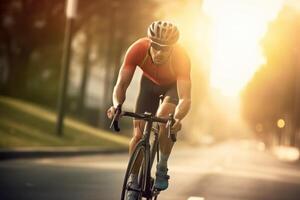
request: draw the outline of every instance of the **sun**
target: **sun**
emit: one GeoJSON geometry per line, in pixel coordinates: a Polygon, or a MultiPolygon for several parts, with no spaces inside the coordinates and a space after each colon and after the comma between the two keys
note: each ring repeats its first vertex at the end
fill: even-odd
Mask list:
{"type": "Polygon", "coordinates": [[[205,0],[203,6],[204,12],[211,18],[212,24],[212,39],[211,50],[212,54],[210,78],[211,86],[221,91],[224,95],[233,96],[237,96],[243,87],[244,87],[260,65],[264,63],[265,60],[261,50],[260,41],[263,37],[267,29],[269,22],[276,17],[282,5],[282,0],[242,0],[229,0],[225,1],[221,0],[205,0]]]}

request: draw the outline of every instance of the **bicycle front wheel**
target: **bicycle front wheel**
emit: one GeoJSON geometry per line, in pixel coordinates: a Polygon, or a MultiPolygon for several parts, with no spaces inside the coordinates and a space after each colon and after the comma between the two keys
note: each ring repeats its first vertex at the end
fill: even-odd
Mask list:
{"type": "Polygon", "coordinates": [[[146,171],[146,153],[145,148],[140,142],[136,147],[129,160],[129,161],[125,175],[122,190],[121,196],[121,200],[127,200],[127,195],[128,191],[134,191],[139,194],[138,195],[138,200],[141,200],[142,198],[146,183],[146,179],[147,175],[146,171]],[[128,186],[128,181],[130,174],[132,174],[134,167],[134,165],[137,170],[138,168],[138,188],[131,188],[129,184],[128,186]]]}

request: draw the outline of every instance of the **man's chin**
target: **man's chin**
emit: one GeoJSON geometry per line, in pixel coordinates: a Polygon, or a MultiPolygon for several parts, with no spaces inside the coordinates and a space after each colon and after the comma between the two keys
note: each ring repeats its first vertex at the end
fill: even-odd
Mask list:
{"type": "Polygon", "coordinates": [[[165,60],[154,60],[154,64],[159,65],[161,65],[165,63],[167,61],[165,60]]]}

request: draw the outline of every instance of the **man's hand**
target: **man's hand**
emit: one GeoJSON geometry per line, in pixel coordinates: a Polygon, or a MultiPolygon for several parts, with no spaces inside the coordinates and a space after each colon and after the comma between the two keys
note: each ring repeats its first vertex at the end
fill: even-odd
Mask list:
{"type": "MultiPolygon", "coordinates": [[[[114,115],[115,117],[116,112],[119,112],[116,114],[120,114],[121,112],[121,107],[119,104],[119,107],[118,105],[116,109],[114,106],[111,106],[107,111],[107,116],[109,119],[113,119],[114,115]]],[[[117,116],[116,118],[118,121],[119,117],[119,116],[117,116]]]]}
{"type": "Polygon", "coordinates": [[[113,118],[115,114],[115,110],[116,110],[112,105],[107,111],[107,116],[110,120],[111,119],[113,118]]]}
{"type": "Polygon", "coordinates": [[[181,130],[182,126],[181,121],[179,119],[175,119],[174,118],[175,122],[171,128],[171,131],[177,132],[181,130]]]}

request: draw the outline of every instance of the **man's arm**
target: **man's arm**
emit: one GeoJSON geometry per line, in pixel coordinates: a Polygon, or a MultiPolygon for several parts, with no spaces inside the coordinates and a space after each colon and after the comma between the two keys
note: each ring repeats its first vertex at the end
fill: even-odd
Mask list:
{"type": "Polygon", "coordinates": [[[179,102],[175,110],[175,112],[174,116],[175,120],[180,122],[187,114],[191,106],[191,77],[190,79],[191,63],[189,57],[184,49],[180,46],[178,46],[176,53],[177,60],[176,61],[175,71],[177,76],[177,89],[179,100],[179,102]]]}
{"type": "Polygon", "coordinates": [[[178,92],[179,102],[175,110],[174,118],[180,121],[186,116],[191,106],[191,83],[190,79],[181,79],[177,80],[177,88],[178,92]]]}
{"type": "Polygon", "coordinates": [[[126,96],[126,91],[132,79],[134,72],[131,67],[124,67],[124,65],[122,65],[121,69],[120,69],[116,85],[115,86],[113,92],[113,105],[115,108],[119,105],[121,105],[124,103],[126,96]]]}
{"type": "Polygon", "coordinates": [[[119,105],[121,105],[124,103],[126,96],[126,91],[131,81],[136,68],[139,63],[142,56],[140,55],[144,55],[143,47],[143,43],[142,40],[138,40],[129,47],[125,55],[123,63],[120,69],[116,85],[115,86],[113,92],[113,105],[115,108],[119,105]]]}

